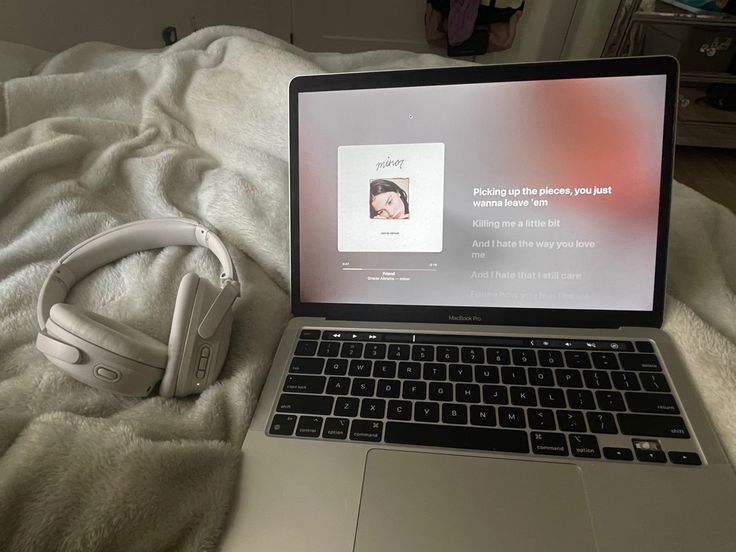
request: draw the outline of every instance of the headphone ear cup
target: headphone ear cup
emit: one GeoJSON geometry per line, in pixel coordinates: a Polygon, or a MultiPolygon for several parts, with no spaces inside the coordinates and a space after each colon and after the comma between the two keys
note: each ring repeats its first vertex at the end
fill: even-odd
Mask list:
{"type": "Polygon", "coordinates": [[[75,359],[69,356],[63,358],[55,353],[60,350],[49,346],[41,349],[51,362],[74,378],[90,386],[128,396],[146,396],[161,378],[167,362],[167,346],[142,332],[124,324],[73,305],[58,303],[51,307],[45,327],[45,337],[43,341],[63,344],[78,352],[75,359]]]}
{"type": "Polygon", "coordinates": [[[164,397],[182,397],[201,392],[218,377],[228,351],[233,316],[232,309],[228,310],[212,336],[205,339],[198,334],[198,327],[221,291],[205,279],[199,278],[196,274],[188,273],[182,280],[177,297],[169,342],[169,357],[165,374],[159,392],[164,397]]]}

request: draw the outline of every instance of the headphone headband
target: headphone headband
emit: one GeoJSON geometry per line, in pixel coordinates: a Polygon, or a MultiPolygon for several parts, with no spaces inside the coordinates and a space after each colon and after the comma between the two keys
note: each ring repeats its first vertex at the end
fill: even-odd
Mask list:
{"type": "Polygon", "coordinates": [[[73,248],[62,256],[47,277],[41,290],[37,306],[37,317],[39,326],[43,331],[51,306],[64,300],[74,284],[95,270],[111,262],[137,252],[174,245],[204,246],[216,255],[222,267],[221,280],[223,288],[227,288],[232,299],[240,295],[240,288],[231,258],[224,244],[216,235],[194,220],[173,217],[137,221],[113,228],[86,240],[73,248]]]}

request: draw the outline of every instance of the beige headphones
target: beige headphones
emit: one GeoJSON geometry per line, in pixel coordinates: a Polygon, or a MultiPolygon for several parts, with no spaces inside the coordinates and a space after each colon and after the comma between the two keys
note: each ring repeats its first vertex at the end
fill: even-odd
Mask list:
{"type": "Polygon", "coordinates": [[[240,286],[228,250],[216,235],[195,221],[181,218],[161,218],[130,223],[106,231],[79,244],[62,256],[44,282],[38,299],[37,316],[40,329],[35,346],[55,365],[74,378],[90,386],[128,396],[147,396],[157,382],[161,381],[159,393],[166,397],[180,397],[201,392],[218,378],[227,354],[233,318],[232,305],[240,293],[240,286]],[[193,273],[186,273],[179,286],[167,345],[132,327],[64,302],[74,284],[98,268],[130,254],[144,250],[161,248],[170,245],[204,246],[216,255],[222,266],[221,289],[193,273]]]}

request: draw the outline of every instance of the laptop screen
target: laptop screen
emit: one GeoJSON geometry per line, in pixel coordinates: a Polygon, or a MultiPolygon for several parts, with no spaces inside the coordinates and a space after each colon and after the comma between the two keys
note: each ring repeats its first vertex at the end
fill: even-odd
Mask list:
{"type": "Polygon", "coordinates": [[[632,75],[306,91],[298,94],[298,180],[299,299],[305,303],[611,311],[652,311],[654,306],[667,79],[665,74],[632,75]]]}

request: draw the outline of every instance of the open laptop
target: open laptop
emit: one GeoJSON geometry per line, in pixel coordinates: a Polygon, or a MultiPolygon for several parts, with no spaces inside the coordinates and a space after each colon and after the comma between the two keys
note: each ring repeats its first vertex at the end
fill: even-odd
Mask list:
{"type": "Polygon", "coordinates": [[[275,551],[430,551],[579,552],[736,550],[736,478],[672,343],[659,327],[662,323],[678,68],[674,58],[650,57],[296,77],[290,87],[292,306],[295,317],[286,329],[243,446],[241,480],[224,541],[224,550],[275,551]]]}

